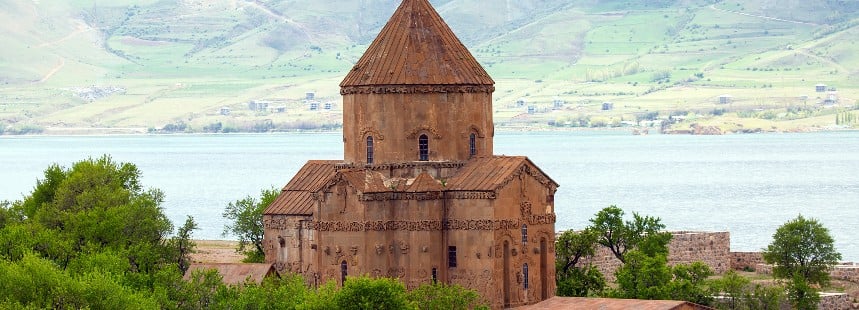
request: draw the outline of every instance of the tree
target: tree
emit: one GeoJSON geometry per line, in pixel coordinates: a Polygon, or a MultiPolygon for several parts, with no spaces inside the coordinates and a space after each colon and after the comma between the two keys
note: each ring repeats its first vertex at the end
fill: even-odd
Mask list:
{"type": "Polygon", "coordinates": [[[769,264],[774,264],[773,269],[774,276],[785,279],[792,279],[799,275],[809,284],[827,285],[829,280],[829,271],[841,258],[841,254],[835,250],[834,240],[830,235],[828,229],[815,219],[807,219],[800,215],[798,217],[779,227],[773,236],[773,240],[763,252],[763,258],[769,264]]]}
{"type": "Polygon", "coordinates": [[[190,266],[190,256],[194,251],[196,244],[192,239],[192,232],[197,229],[197,225],[192,216],[188,216],[183,226],[179,228],[177,235],[171,239],[172,247],[175,251],[173,255],[179,270],[183,274],[185,274],[190,266]]]}
{"type": "Polygon", "coordinates": [[[623,221],[624,211],[613,205],[600,211],[590,220],[592,224],[591,229],[599,235],[597,241],[601,245],[607,247],[621,262],[626,263],[625,256],[629,250],[637,248],[652,256],[659,251],[664,251],[667,255],[667,245],[673,235],[660,231],[666,227],[659,218],[647,216],[642,217],[637,213],[633,213],[633,221],[623,221]]]}
{"type": "Polygon", "coordinates": [[[422,285],[406,294],[406,298],[419,310],[440,309],[462,310],[475,309],[490,309],[481,299],[480,295],[476,292],[457,285],[449,285],[443,284],[431,283],[422,285]]]}
{"type": "Polygon", "coordinates": [[[402,282],[396,279],[385,278],[373,279],[365,276],[348,278],[341,289],[334,297],[337,309],[344,309],[354,310],[374,309],[378,310],[385,309],[404,309],[409,308],[410,304],[406,298],[406,289],[402,282]]]}
{"type": "Polygon", "coordinates": [[[222,216],[233,223],[226,225],[223,234],[225,236],[233,235],[239,238],[239,246],[237,251],[243,253],[246,257],[244,262],[263,262],[265,257],[262,243],[264,236],[264,228],[262,219],[262,215],[264,211],[276,198],[281,192],[274,188],[262,190],[258,200],[250,196],[228,204],[222,216]]]}
{"type": "Polygon", "coordinates": [[[576,266],[582,257],[592,256],[595,250],[595,246],[598,236],[592,229],[586,229],[580,232],[569,230],[562,233],[556,240],[556,271],[557,293],[561,296],[573,296],[584,297],[593,294],[598,294],[602,292],[605,286],[605,279],[601,272],[594,266],[576,266]]]}

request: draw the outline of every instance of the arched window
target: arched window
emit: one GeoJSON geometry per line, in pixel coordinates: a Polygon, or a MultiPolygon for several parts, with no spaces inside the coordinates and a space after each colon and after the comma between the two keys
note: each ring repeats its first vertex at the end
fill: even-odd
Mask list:
{"type": "Polygon", "coordinates": [[[527,289],[529,288],[529,268],[527,263],[526,262],[523,266],[523,280],[524,288],[527,289]]]}
{"type": "Polygon", "coordinates": [[[345,284],[346,279],[347,275],[348,271],[347,273],[348,266],[346,261],[345,260],[341,262],[341,284],[345,284]]]}
{"type": "Polygon", "coordinates": [[[437,268],[432,268],[431,273],[432,278],[432,282],[433,284],[437,283],[437,268]]]}
{"type": "Polygon", "coordinates": [[[521,228],[522,238],[522,242],[523,246],[526,246],[527,244],[527,225],[525,224],[523,224],[521,228]]]}
{"type": "Polygon", "coordinates": [[[366,140],[367,146],[366,145],[367,153],[367,164],[373,164],[374,158],[374,140],[372,136],[368,136],[366,140]]]}
{"type": "Polygon", "coordinates": [[[472,156],[472,157],[477,155],[476,138],[476,137],[475,133],[471,133],[469,137],[469,146],[470,156],[472,156]]]}
{"type": "Polygon", "coordinates": [[[427,161],[429,160],[428,156],[429,150],[428,144],[429,140],[427,136],[428,135],[422,134],[419,138],[419,160],[422,161],[427,161]]]}

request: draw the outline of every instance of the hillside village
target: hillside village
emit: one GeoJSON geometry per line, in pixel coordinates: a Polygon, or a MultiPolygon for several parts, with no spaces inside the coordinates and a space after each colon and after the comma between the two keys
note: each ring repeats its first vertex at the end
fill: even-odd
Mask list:
{"type": "MultiPolygon", "coordinates": [[[[711,133],[830,130],[856,127],[858,57],[856,52],[857,7],[855,3],[822,0],[784,3],[766,0],[744,1],[520,1],[479,9],[481,1],[473,0],[431,1],[498,83],[494,99],[494,118],[500,129],[614,128],[628,126],[651,126],[646,132],[695,133],[695,126],[711,133]],[[821,93],[816,85],[827,85],[821,93]]],[[[6,134],[41,132],[49,133],[136,132],[208,132],[304,130],[327,130],[340,128],[338,81],[351,67],[392,12],[395,0],[358,1],[123,1],[97,2],[79,0],[55,4],[36,1],[13,0],[3,4],[1,29],[8,34],[0,63],[0,123],[6,134]],[[252,102],[271,102],[267,109],[252,108],[252,102]],[[314,92],[317,109],[306,98],[307,92],[314,92]]]]}

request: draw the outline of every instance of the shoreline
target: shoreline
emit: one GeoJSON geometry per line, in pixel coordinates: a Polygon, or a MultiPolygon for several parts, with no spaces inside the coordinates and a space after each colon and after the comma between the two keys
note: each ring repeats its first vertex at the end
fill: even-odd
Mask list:
{"type": "MultiPolygon", "coordinates": [[[[183,132],[173,133],[150,133],[143,129],[142,131],[137,128],[107,128],[48,128],[43,133],[14,135],[6,134],[0,134],[0,139],[7,138],[42,137],[103,137],[142,136],[218,136],[239,135],[314,134],[323,134],[342,133],[342,129],[338,130],[302,130],[267,132],[243,132],[221,133],[193,132],[187,133],[183,132]]],[[[553,127],[549,128],[539,127],[496,127],[496,132],[603,132],[608,133],[627,132],[631,135],[641,129],[649,129],[659,131],[653,127],[629,126],[631,127],[608,127],[600,128],[578,127],[553,127]]],[[[746,134],[793,133],[836,132],[859,131],[859,128],[839,127],[810,127],[801,129],[787,130],[769,130],[752,133],[732,132],[725,132],[721,135],[746,134]]],[[[697,135],[695,134],[673,133],[656,133],[652,135],[697,135]]]]}

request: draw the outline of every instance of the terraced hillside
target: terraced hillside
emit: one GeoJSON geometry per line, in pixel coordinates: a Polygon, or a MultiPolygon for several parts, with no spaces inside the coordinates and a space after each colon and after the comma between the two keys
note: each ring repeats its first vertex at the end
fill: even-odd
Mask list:
{"type": "MultiPolygon", "coordinates": [[[[495,0],[439,0],[432,3],[497,81],[495,121],[502,127],[592,127],[629,125],[651,119],[672,119],[668,130],[682,131],[712,126],[722,131],[795,130],[850,127],[859,97],[859,53],[855,38],[859,37],[859,3],[854,1],[810,0],[695,1],[691,0],[631,1],[495,0]],[[825,83],[821,93],[814,87],[825,83]]],[[[12,0],[0,2],[0,31],[5,46],[0,51],[0,129],[8,134],[45,131],[56,133],[125,132],[164,131],[258,131],[338,127],[340,121],[338,84],[400,2],[396,0],[279,0],[83,1],[12,0]],[[308,91],[314,93],[313,100],[306,100],[308,91]]]]}

